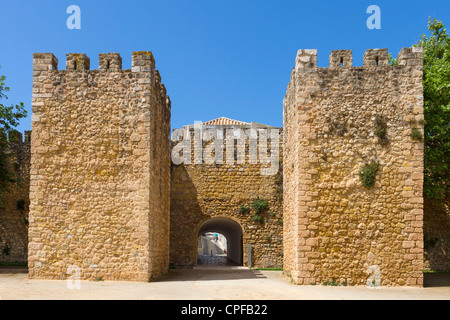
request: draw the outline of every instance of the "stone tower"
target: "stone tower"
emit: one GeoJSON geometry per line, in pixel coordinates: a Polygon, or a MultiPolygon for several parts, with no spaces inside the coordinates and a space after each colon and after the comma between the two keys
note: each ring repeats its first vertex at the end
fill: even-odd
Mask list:
{"type": "Polygon", "coordinates": [[[66,70],[58,70],[58,61],[52,53],[34,53],[33,75],[32,126],[29,237],[29,274],[30,278],[66,279],[73,270],[79,271],[82,279],[147,281],[167,271],[169,262],[170,132],[170,115],[171,105],[151,52],[132,52],[132,70],[122,70],[122,60],[118,53],[99,54],[99,70],[90,70],[90,59],[84,54],[67,54],[66,70]]]}
{"type": "Polygon", "coordinates": [[[403,48],[399,54],[397,66],[388,65],[388,49],[373,49],[365,51],[363,67],[352,67],[352,52],[348,50],[332,51],[328,68],[317,68],[317,50],[299,50],[284,102],[284,268],[296,284],[316,284],[331,283],[355,285],[423,286],[423,143],[420,138],[423,133],[423,56],[421,48],[403,48]],[[363,186],[362,179],[376,178],[373,186],[363,186]]]}

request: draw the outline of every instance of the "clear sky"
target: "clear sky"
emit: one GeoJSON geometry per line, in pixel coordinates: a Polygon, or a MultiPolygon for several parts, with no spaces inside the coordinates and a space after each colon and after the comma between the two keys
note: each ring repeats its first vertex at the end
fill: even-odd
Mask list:
{"type": "Polygon", "coordinates": [[[123,57],[123,69],[131,69],[131,51],[149,50],[153,52],[158,69],[172,101],[172,129],[198,121],[206,121],[222,116],[248,122],[252,121],[282,127],[282,103],[298,49],[318,49],[319,67],[327,67],[330,50],[353,49],[354,66],[361,66],[365,50],[371,48],[388,48],[395,58],[402,47],[409,47],[418,42],[420,35],[427,32],[427,21],[429,16],[442,20],[446,26],[450,27],[450,0],[390,0],[316,1],[288,0],[269,1],[263,0],[230,0],[226,1],[210,0],[131,0],[127,1],[85,0],[0,0],[0,73],[7,77],[6,81],[11,90],[7,104],[24,102],[29,114],[17,130],[31,130],[32,58],[33,52],[53,52],[59,61],[59,69],[64,70],[66,53],[85,53],[91,58],[91,69],[98,69],[98,53],[118,52],[123,57]],[[66,22],[70,15],[65,12],[70,5],[78,5],[81,10],[81,30],[68,30],[66,22]],[[381,29],[368,29],[366,22],[371,15],[366,12],[369,5],[377,5],[381,10],[381,29]]]}

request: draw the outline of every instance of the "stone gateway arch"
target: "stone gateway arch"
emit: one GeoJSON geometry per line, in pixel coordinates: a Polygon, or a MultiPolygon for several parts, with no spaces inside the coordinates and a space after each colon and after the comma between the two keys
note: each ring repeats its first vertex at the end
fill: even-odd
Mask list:
{"type": "Polygon", "coordinates": [[[317,68],[317,50],[299,50],[283,104],[283,129],[255,123],[244,123],[224,118],[201,124],[215,134],[212,139],[195,139],[195,125],[182,128],[184,139],[194,135],[182,148],[192,143],[212,156],[197,162],[195,147],[188,152],[176,150],[183,161],[173,162],[171,158],[180,141],[170,138],[171,105],[151,52],[132,52],[132,70],[123,70],[120,54],[99,54],[99,70],[90,70],[90,59],[84,54],[67,54],[66,70],[58,70],[58,59],[51,53],[34,53],[33,81],[28,262],[30,279],[66,279],[69,266],[78,266],[82,279],[149,281],[167,272],[170,265],[196,265],[196,240],[201,230],[221,230],[233,239],[241,237],[242,241],[230,255],[247,266],[247,244],[252,248],[252,266],[281,268],[295,284],[315,284],[330,282],[352,285],[366,285],[370,277],[376,285],[405,286],[423,286],[423,142],[412,139],[412,130],[423,131],[422,48],[403,48],[397,66],[388,65],[387,49],[366,50],[363,67],[353,67],[351,50],[332,51],[328,68],[317,68]],[[277,168],[273,169],[273,150],[277,150],[277,168]]]}

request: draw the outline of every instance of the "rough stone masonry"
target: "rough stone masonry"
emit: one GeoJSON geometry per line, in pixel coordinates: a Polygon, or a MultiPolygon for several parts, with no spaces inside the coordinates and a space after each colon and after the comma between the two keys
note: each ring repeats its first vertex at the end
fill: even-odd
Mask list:
{"type": "Polygon", "coordinates": [[[82,279],[149,281],[167,271],[169,260],[170,109],[171,104],[158,72],[151,52],[133,52],[131,70],[122,70],[122,58],[117,54],[99,54],[100,70],[90,70],[90,59],[84,54],[67,54],[66,70],[58,70],[58,62],[55,56],[49,53],[34,53],[33,76],[31,166],[28,262],[30,278],[66,279],[69,266],[80,268],[82,279]]]}
{"type": "MultiPolygon", "coordinates": [[[[277,143],[282,139],[282,129],[254,123],[217,124],[214,120],[200,125],[205,133],[209,130],[218,133],[216,137],[223,137],[206,141],[195,140],[195,125],[185,126],[182,130],[184,136],[192,136],[188,141],[191,150],[183,150],[189,160],[179,164],[172,163],[171,174],[170,264],[181,266],[191,266],[197,264],[197,243],[199,232],[212,231],[224,234],[229,244],[228,258],[238,264],[263,268],[283,268],[283,254],[282,169],[278,164],[282,162],[282,153],[267,135],[263,137],[264,132],[276,131],[280,135],[275,138],[277,143]],[[258,216],[251,206],[257,200],[267,201],[267,207],[258,216]],[[202,154],[207,153],[211,154],[212,145],[217,145],[212,151],[219,163],[209,163],[202,154]],[[269,154],[270,149],[270,158],[278,165],[264,163],[263,154],[269,154]],[[198,143],[203,159],[196,159],[195,145],[198,143]],[[261,173],[266,168],[273,168],[267,175],[261,173]],[[245,134],[254,131],[254,137],[250,138],[251,134],[245,134]],[[241,145],[242,154],[237,151],[241,145]],[[249,257],[248,252],[249,245],[251,253],[249,257]],[[238,248],[233,250],[235,243],[238,248]]],[[[174,139],[174,153],[181,142],[174,139]]]]}
{"type": "Polygon", "coordinates": [[[352,67],[352,52],[348,50],[332,51],[329,68],[317,68],[317,50],[299,50],[284,101],[284,269],[296,284],[317,284],[366,285],[369,279],[376,279],[381,285],[404,286],[423,286],[423,142],[418,138],[423,132],[423,88],[422,84],[423,56],[421,48],[403,48],[399,54],[397,66],[388,65],[388,49],[373,49],[365,51],[363,67],[352,67]],[[361,178],[364,169],[371,165],[376,171],[374,184],[371,188],[363,186],[361,178]]]}
{"type": "Polygon", "coordinates": [[[257,166],[246,168],[253,170],[249,176],[242,167],[229,168],[218,164],[208,165],[172,166],[171,176],[170,103],[150,52],[133,52],[132,70],[122,70],[122,60],[118,54],[99,54],[99,70],[90,70],[90,60],[85,54],[67,54],[66,70],[58,70],[58,61],[52,53],[34,53],[33,82],[28,261],[30,278],[67,279],[69,266],[79,267],[83,279],[148,281],[166,272],[170,261],[180,264],[195,264],[195,243],[201,224],[212,217],[243,222],[252,228],[243,228],[242,241],[269,250],[255,258],[258,263],[278,266],[281,260],[273,254],[283,251],[283,269],[295,284],[324,284],[419,286],[423,285],[423,143],[419,138],[423,131],[422,48],[403,48],[397,66],[388,65],[387,49],[371,49],[365,53],[363,67],[353,67],[351,50],[332,51],[329,68],[317,68],[317,50],[299,50],[284,101],[284,117],[282,153],[283,173],[281,177],[258,178],[257,166]],[[240,204],[245,204],[261,193],[274,208],[273,229],[268,223],[263,228],[238,212],[240,204]],[[277,202],[276,190],[283,190],[282,204],[277,202]],[[183,241],[191,246],[183,249],[183,241]]]}

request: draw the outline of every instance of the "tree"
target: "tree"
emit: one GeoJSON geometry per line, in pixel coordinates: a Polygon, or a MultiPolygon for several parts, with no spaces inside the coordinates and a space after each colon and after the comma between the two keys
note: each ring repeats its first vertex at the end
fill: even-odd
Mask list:
{"type": "Polygon", "coordinates": [[[443,200],[448,201],[450,193],[449,189],[450,173],[450,39],[446,29],[442,21],[430,18],[428,24],[428,29],[431,35],[422,34],[419,42],[416,46],[423,47],[424,61],[424,73],[423,77],[424,93],[425,139],[425,170],[424,193],[425,197],[434,200],[442,201],[443,200]]]}
{"type": "Polygon", "coordinates": [[[0,75],[0,204],[1,202],[1,198],[3,194],[7,189],[9,183],[14,182],[14,176],[8,167],[8,156],[7,152],[9,145],[8,135],[19,124],[19,120],[27,116],[27,112],[24,107],[24,103],[22,102],[18,105],[6,105],[2,104],[2,100],[8,100],[6,93],[10,91],[10,88],[6,86],[5,81],[7,77],[0,75]]]}

